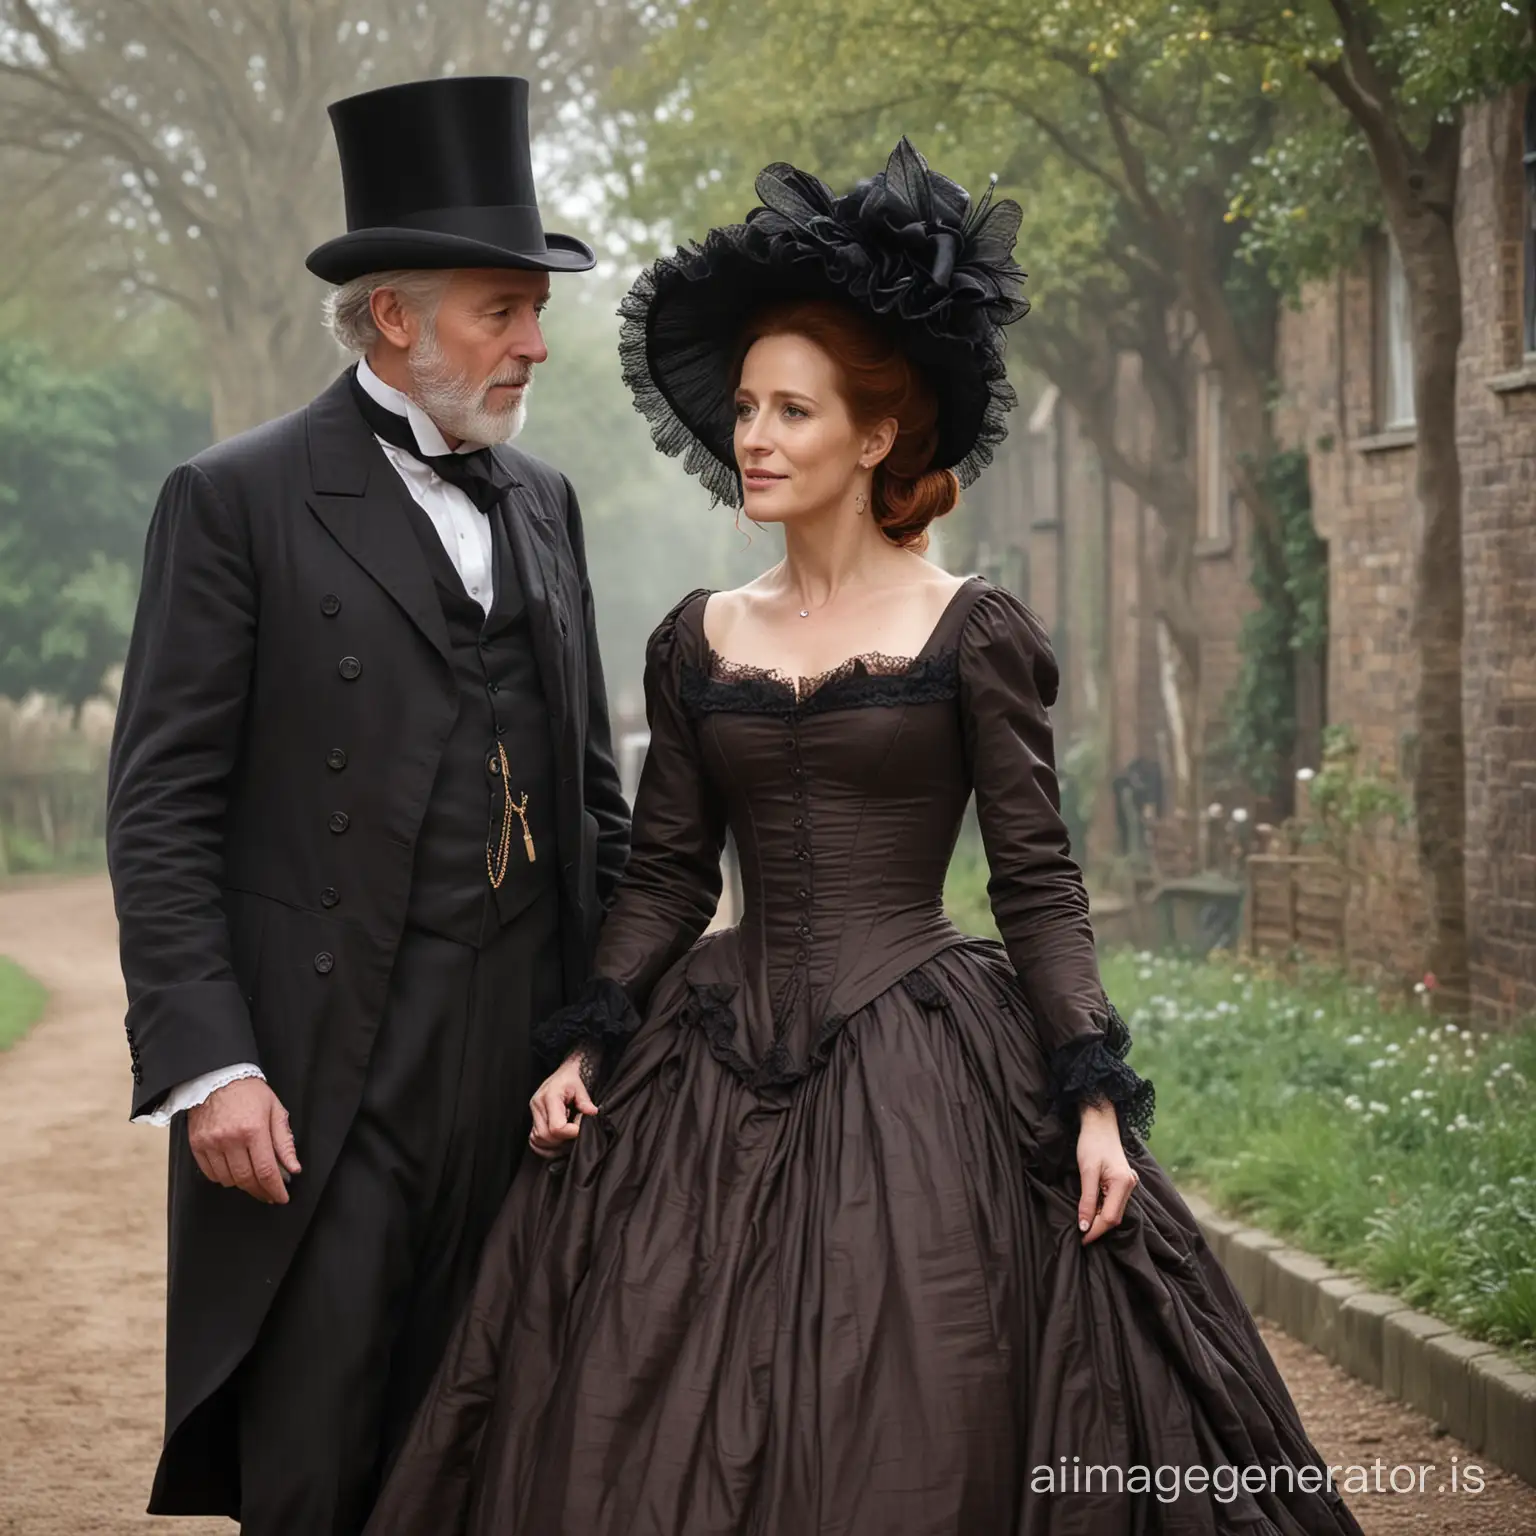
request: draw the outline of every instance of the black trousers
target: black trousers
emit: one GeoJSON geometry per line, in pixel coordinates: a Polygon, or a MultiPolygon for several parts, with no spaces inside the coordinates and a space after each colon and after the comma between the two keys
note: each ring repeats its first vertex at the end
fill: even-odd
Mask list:
{"type": "Polygon", "coordinates": [[[248,1536],[354,1536],[364,1525],[380,1483],[433,1374],[474,1278],[478,1255],[526,1146],[533,1079],[528,1035],[533,1024],[561,1005],[557,892],[551,891],[479,950],[428,934],[408,932],[400,948],[359,1111],[310,1227],[235,1384],[240,1423],[241,1529],[248,1536]]]}

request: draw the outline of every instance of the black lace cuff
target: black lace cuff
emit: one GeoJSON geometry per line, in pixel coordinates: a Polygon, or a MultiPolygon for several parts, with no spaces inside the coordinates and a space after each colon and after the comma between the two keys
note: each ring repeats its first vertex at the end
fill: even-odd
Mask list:
{"type": "Polygon", "coordinates": [[[1121,1128],[1144,1141],[1152,1128],[1155,1099],[1153,1084],[1137,1075],[1124,1061],[1132,1043],[1129,1030],[1112,1004],[1107,1004],[1106,1034],[1078,1038],[1055,1050],[1051,1063],[1054,1108],[1065,1118],[1072,1120],[1078,1107],[1107,1101],[1114,1105],[1121,1128]]]}
{"type": "Polygon", "coordinates": [[[532,1046],[536,1064],[546,1073],[554,1071],[575,1050],[586,1047],[594,1049],[607,1065],[640,1026],[641,1020],[624,989],[616,982],[606,977],[594,977],[586,983],[577,999],[543,1020],[532,1032],[532,1046]]]}

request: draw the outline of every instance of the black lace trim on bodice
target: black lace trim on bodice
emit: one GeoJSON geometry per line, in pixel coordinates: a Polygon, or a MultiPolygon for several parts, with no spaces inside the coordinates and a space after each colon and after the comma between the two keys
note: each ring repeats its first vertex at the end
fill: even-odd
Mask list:
{"type": "Polygon", "coordinates": [[[732,1005],[738,989],[733,984],[689,984],[688,995],[679,1014],[680,1025],[699,1028],[713,1057],[756,1093],[791,1086],[827,1064],[833,1044],[847,1022],[847,1015],[829,1016],[819,1027],[803,1062],[794,1062],[787,1048],[782,1021],[761,1061],[754,1066],[741,1055],[734,1042],[738,1022],[732,1005]]]}
{"type": "MultiPolygon", "coordinates": [[[[1079,1107],[1107,1100],[1114,1105],[1123,1138],[1134,1148],[1135,1137],[1144,1142],[1152,1129],[1155,1100],[1154,1085],[1134,1072],[1124,1061],[1131,1044],[1130,1033],[1114,1006],[1106,1001],[1105,1033],[1073,1041],[1054,1052],[1050,1063],[1051,1107],[1067,1125],[1075,1125],[1079,1107]]],[[[733,984],[690,984],[678,1023],[701,1030],[712,1056],[754,1091],[792,1086],[826,1065],[836,1041],[849,1020],[847,1015],[830,1015],[819,1027],[803,1062],[794,1062],[787,1050],[781,1028],[760,1062],[754,1065],[734,1045],[738,1022],[732,1005],[738,990],[733,984]]],[[[919,1006],[934,1012],[946,1011],[950,1003],[944,989],[920,967],[906,974],[899,984],[919,1006]]]]}
{"type": "Polygon", "coordinates": [[[853,657],[834,669],[797,683],[777,671],[730,662],[711,650],[706,668],[685,662],[681,668],[680,696],[685,709],[692,715],[731,713],[802,717],[834,710],[867,707],[890,707],[946,701],[959,696],[959,650],[951,648],[916,658],[902,658],[873,653],[853,657]]]}

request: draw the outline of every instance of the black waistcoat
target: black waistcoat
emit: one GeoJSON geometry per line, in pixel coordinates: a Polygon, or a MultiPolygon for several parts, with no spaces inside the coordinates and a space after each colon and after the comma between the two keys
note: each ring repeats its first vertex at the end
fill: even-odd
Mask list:
{"type": "Polygon", "coordinates": [[[411,500],[412,524],[430,567],[447,624],[459,704],[456,722],[446,743],[418,841],[406,925],[477,946],[518,915],[558,878],[554,797],[556,777],[550,727],[523,590],[502,519],[494,515],[494,599],[488,615],[466,590],[426,512],[411,500]],[[488,848],[497,869],[501,866],[506,799],[499,746],[504,749],[514,805],[527,796],[526,818],[536,858],[528,859],[522,821],[512,813],[503,881],[493,888],[487,861],[488,848]]]}

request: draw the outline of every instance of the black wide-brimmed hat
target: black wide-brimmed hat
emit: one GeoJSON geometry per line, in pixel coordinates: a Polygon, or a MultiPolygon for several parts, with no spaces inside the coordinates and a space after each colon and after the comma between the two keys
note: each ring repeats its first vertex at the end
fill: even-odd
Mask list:
{"type": "Polygon", "coordinates": [[[528,81],[516,76],[446,78],[382,88],[339,101],[328,108],[341,159],[348,233],[319,246],[305,261],[310,272],[336,285],[370,273],[396,269],[519,268],[553,271],[585,271],[596,265],[593,249],[573,236],[544,232],[536,200],[528,127],[528,81]]]}
{"type": "Polygon", "coordinates": [[[735,412],[732,370],[743,334],[755,313],[780,299],[825,298],[844,301],[874,317],[923,372],[938,396],[938,447],[930,469],[951,469],[964,487],[975,481],[1006,434],[1005,414],[1018,403],[1006,376],[1002,329],[1029,311],[1013,250],[1023,214],[1017,203],[986,195],[976,206],[965,188],[935,172],[903,136],[885,169],[840,198],[816,177],[781,162],[765,167],[755,182],[760,203],[742,223],[718,228],[644,270],[620,305],[622,371],[660,451],[682,459],[716,500],[740,507],[742,491],[733,449],[735,412]]]}

